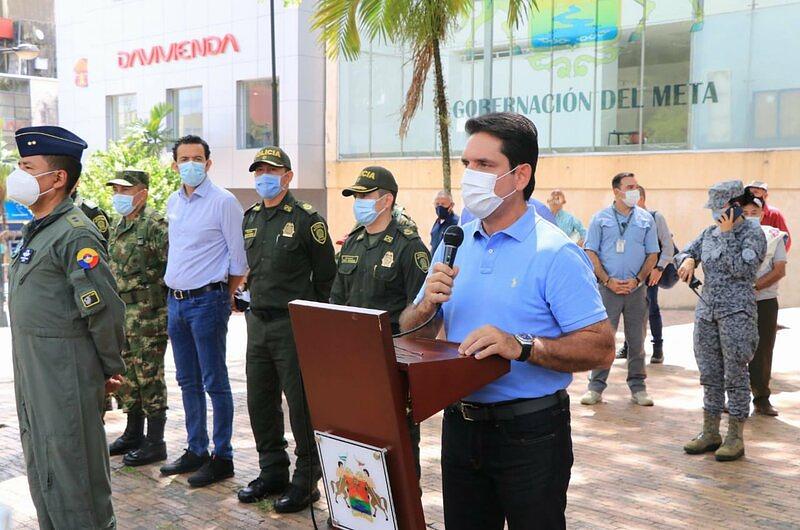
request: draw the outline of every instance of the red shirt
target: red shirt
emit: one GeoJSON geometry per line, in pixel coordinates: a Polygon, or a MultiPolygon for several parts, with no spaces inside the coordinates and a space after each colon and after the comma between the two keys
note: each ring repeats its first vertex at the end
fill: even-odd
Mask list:
{"type": "MultiPolygon", "coordinates": [[[[785,220],[781,212],[777,208],[769,207],[765,202],[763,209],[763,213],[764,213],[761,224],[774,227],[789,234],[789,230],[785,220]]],[[[786,242],[786,250],[789,251],[791,244],[791,236],[789,235],[786,242]]]]}

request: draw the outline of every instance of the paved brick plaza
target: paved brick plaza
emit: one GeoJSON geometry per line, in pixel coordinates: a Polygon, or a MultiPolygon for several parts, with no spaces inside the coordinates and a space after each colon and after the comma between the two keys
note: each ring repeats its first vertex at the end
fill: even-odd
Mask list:
{"type": "MultiPolygon", "coordinates": [[[[796,354],[800,336],[800,309],[783,310],[778,321],[787,328],[779,331],[774,364],[773,403],[782,413],[777,419],[756,417],[747,423],[745,434],[747,456],[734,463],[715,463],[712,455],[687,457],[681,445],[701,428],[701,390],[691,348],[691,312],[671,311],[665,312],[665,366],[648,366],[648,389],[657,403],[653,408],[639,408],[628,402],[624,364],[615,362],[604,404],[591,408],[576,404],[585,387],[585,374],[578,374],[571,388],[575,456],[567,516],[569,528],[800,528],[800,362],[796,354]]],[[[246,410],[244,367],[245,328],[242,317],[233,317],[229,337],[229,366],[236,405],[234,437],[236,478],[205,489],[190,489],[183,477],[161,478],[156,465],[135,469],[121,466],[121,457],[112,458],[114,498],[120,529],[154,529],[311,528],[308,512],[290,516],[274,515],[268,502],[250,506],[237,503],[235,492],[257,475],[257,459],[246,410]]],[[[15,528],[38,528],[28,493],[14,405],[9,331],[0,328],[0,504],[12,509],[15,528]]],[[[423,501],[429,527],[443,530],[439,458],[440,414],[423,424],[423,501]]],[[[183,413],[169,352],[168,375],[171,402],[167,430],[170,459],[179,456],[184,446],[183,413]]],[[[106,417],[110,440],[119,435],[126,423],[122,414],[116,410],[106,417]]],[[[327,517],[324,500],[317,504],[320,524],[327,517]]]]}

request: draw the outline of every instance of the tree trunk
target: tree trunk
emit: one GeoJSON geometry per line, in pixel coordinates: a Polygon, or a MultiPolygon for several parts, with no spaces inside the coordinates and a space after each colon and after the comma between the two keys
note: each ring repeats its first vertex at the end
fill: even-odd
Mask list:
{"type": "Polygon", "coordinates": [[[435,104],[437,112],[437,120],[439,128],[442,156],[443,184],[443,189],[448,192],[451,192],[451,168],[450,161],[449,112],[444,82],[440,52],[439,40],[434,38],[433,45],[435,80],[435,104]]]}

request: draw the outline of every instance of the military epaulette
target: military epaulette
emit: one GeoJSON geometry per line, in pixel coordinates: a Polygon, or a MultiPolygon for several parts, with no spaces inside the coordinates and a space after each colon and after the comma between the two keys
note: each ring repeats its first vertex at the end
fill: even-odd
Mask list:
{"type": "Polygon", "coordinates": [[[258,201],[245,210],[245,214],[251,211],[259,212],[261,208],[263,203],[260,201],[258,201]]]}
{"type": "Polygon", "coordinates": [[[74,213],[70,213],[65,216],[66,221],[74,228],[85,227],[86,223],[82,220],[80,216],[74,213]]]}
{"type": "Polygon", "coordinates": [[[309,215],[313,215],[313,214],[317,213],[317,211],[314,207],[313,205],[304,201],[296,201],[297,206],[298,206],[305,212],[309,215]]]}
{"type": "Polygon", "coordinates": [[[84,198],[83,199],[83,206],[84,204],[87,208],[94,209],[98,209],[99,205],[95,202],[90,199],[84,198]]]}
{"type": "Polygon", "coordinates": [[[364,230],[365,227],[362,225],[358,225],[348,234],[348,238],[351,236],[356,234],[363,230],[364,230]]]}
{"type": "Polygon", "coordinates": [[[407,239],[412,240],[420,238],[419,234],[416,228],[405,226],[407,227],[398,227],[398,231],[407,239]]]}

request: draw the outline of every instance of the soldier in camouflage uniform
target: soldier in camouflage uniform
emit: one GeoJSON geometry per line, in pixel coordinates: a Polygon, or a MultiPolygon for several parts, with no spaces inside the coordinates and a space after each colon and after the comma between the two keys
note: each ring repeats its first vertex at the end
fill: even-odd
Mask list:
{"type": "MultiPolygon", "coordinates": [[[[384,168],[374,166],[365,168],[360,174],[354,185],[342,191],[343,196],[355,196],[354,212],[358,226],[347,238],[337,258],[338,271],[331,293],[331,302],[335,304],[376,309],[388,311],[393,335],[399,332],[399,315],[414,299],[424,283],[430,263],[430,253],[420,237],[415,226],[400,225],[394,209],[398,186],[391,172],[384,168]]],[[[408,415],[418,477],[420,473],[419,451],[420,427],[412,421],[408,415]]]]}
{"type": "Polygon", "coordinates": [[[126,331],[128,347],[122,352],[126,365],[125,382],[117,394],[127,418],[126,431],[108,447],[111,455],[124,454],[123,463],[130,466],[139,466],[166,459],[166,448],[163,436],[166,419],[167,395],[164,372],[164,358],[167,342],[166,286],[163,279],[166,268],[168,239],[166,218],[147,206],[149,174],[138,170],[118,171],[115,179],[108,182],[114,189],[113,205],[121,218],[112,230],[109,251],[112,270],[117,280],[120,296],[126,304],[126,331]],[[144,436],[144,421],[147,417],[147,437],[144,436]]]}
{"type": "Polygon", "coordinates": [[[705,283],[696,308],[694,335],[694,350],[704,391],[704,424],[702,433],[684,446],[686,453],[695,454],[716,450],[715,456],[718,461],[736,460],[744,454],[743,425],[749,413],[750,393],[748,365],[754,354],[758,341],[755,293],[754,286],[757,272],[766,252],[766,240],[761,228],[745,221],[744,217],[733,210],[744,192],[742,181],[725,181],[710,187],[706,208],[711,208],[715,224],[705,229],[675,260],[681,280],[690,282],[697,264],[702,263],[705,283]],[[725,402],[726,391],[730,413],[728,431],[723,444],[719,431],[720,418],[725,402]]]}

